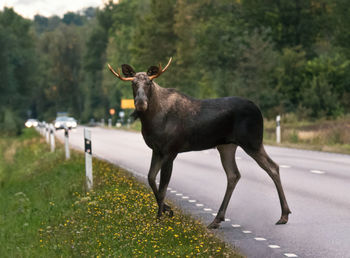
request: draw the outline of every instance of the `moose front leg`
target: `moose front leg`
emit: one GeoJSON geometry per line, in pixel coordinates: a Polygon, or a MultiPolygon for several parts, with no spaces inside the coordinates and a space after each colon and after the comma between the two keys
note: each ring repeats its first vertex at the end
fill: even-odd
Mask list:
{"type": "Polygon", "coordinates": [[[174,158],[175,160],[176,155],[167,155],[163,160],[161,168],[160,182],[159,186],[158,195],[158,207],[159,205],[158,213],[158,217],[161,217],[162,213],[166,211],[169,211],[171,217],[173,213],[170,207],[164,203],[166,192],[166,191],[171,177],[173,165],[174,158]]]}
{"type": "Polygon", "coordinates": [[[157,175],[160,170],[162,163],[162,155],[154,151],[153,150],[151,163],[148,175],[148,181],[151,188],[155,196],[157,203],[159,203],[158,191],[156,183],[156,179],[157,175]]]}
{"type": "MultiPolygon", "coordinates": [[[[154,194],[158,205],[159,205],[159,195],[156,183],[156,178],[159,171],[162,166],[162,164],[164,159],[162,155],[154,151],[153,150],[151,163],[148,175],[148,181],[151,188],[154,194]]],[[[163,208],[163,212],[168,211],[170,212],[170,216],[174,215],[170,207],[164,203],[163,208]]]]}

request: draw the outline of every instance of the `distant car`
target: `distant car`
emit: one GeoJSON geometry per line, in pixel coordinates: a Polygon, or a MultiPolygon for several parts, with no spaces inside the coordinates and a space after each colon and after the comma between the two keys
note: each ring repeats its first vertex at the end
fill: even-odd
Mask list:
{"type": "Polygon", "coordinates": [[[28,128],[33,127],[37,127],[39,123],[39,121],[35,119],[29,119],[25,122],[25,126],[28,128]]]}
{"type": "Polygon", "coordinates": [[[57,117],[55,121],[54,120],[54,125],[57,131],[59,129],[64,129],[66,126],[69,129],[76,128],[77,126],[77,122],[73,117],[69,117],[64,116],[60,117],[57,117]]]}

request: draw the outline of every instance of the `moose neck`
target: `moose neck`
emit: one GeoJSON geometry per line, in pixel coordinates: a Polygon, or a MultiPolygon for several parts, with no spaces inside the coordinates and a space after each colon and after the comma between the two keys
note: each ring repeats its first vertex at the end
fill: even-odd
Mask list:
{"type": "Polygon", "coordinates": [[[150,127],[153,120],[156,116],[161,116],[162,113],[166,113],[166,110],[163,110],[164,106],[163,108],[162,102],[167,100],[163,98],[167,89],[163,88],[154,82],[153,82],[151,86],[151,93],[148,100],[148,106],[147,110],[143,112],[139,112],[138,115],[140,118],[143,127],[150,127]]]}

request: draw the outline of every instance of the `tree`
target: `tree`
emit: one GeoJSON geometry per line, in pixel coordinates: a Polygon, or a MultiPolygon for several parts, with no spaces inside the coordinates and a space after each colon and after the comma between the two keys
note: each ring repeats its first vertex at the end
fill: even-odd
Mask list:
{"type": "MultiPolygon", "coordinates": [[[[136,70],[145,70],[152,65],[156,65],[160,62],[166,63],[170,57],[174,56],[176,52],[176,46],[177,38],[174,32],[174,21],[175,0],[151,0],[150,9],[149,13],[139,20],[136,26],[135,32],[132,38],[130,51],[131,50],[132,55],[131,62],[136,68],[136,70]]],[[[166,86],[166,79],[161,77],[158,81],[163,85],[166,86]]],[[[168,75],[167,79],[169,79],[168,75]]]]}
{"type": "Polygon", "coordinates": [[[276,45],[277,49],[281,50],[287,47],[293,47],[301,45],[308,54],[313,54],[312,46],[315,42],[323,33],[325,29],[328,29],[327,22],[328,14],[327,16],[328,7],[327,0],[316,1],[308,0],[296,0],[292,1],[286,0],[269,0],[265,1],[253,0],[243,0],[242,3],[245,18],[249,23],[251,30],[254,30],[258,28],[269,28],[271,38],[276,45]]]}
{"type": "Polygon", "coordinates": [[[34,38],[30,31],[30,21],[23,18],[14,12],[13,9],[5,8],[0,14],[0,93],[0,129],[12,132],[19,132],[23,121],[26,117],[29,106],[33,97],[30,90],[36,85],[34,81],[36,70],[35,61],[33,53],[35,52],[34,45],[34,38]]]}
{"type": "Polygon", "coordinates": [[[52,107],[49,111],[52,118],[58,111],[66,111],[75,116],[79,117],[82,110],[82,103],[81,86],[82,76],[81,72],[82,66],[82,56],[84,49],[83,41],[81,37],[81,33],[77,33],[76,27],[62,24],[58,29],[52,32],[49,32],[41,39],[44,40],[42,51],[45,51],[48,77],[46,82],[43,82],[48,86],[44,86],[46,93],[47,101],[51,102],[52,107]]]}

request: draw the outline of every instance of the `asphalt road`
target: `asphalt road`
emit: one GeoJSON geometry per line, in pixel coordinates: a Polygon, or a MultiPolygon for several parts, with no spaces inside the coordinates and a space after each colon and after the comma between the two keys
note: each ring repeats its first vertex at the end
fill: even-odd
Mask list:
{"type": "MultiPolygon", "coordinates": [[[[262,169],[248,156],[239,148],[236,156],[238,167],[242,176],[232,196],[226,215],[227,221],[222,223],[222,227],[216,231],[222,237],[238,248],[244,254],[250,257],[350,257],[350,155],[345,155],[267,146],[266,149],[271,158],[280,165],[281,178],[289,206],[292,211],[287,225],[274,225],[280,217],[280,207],[276,189],[272,181],[262,169]]],[[[205,223],[209,223],[214,217],[222,201],[226,187],[226,178],[219,159],[218,151],[214,149],[204,151],[179,154],[174,163],[174,168],[167,195],[186,211],[201,219],[205,223]]],[[[109,161],[129,170],[142,178],[146,177],[150,163],[151,151],[143,141],[142,135],[138,133],[98,128],[89,128],[92,132],[92,154],[109,161]]],[[[79,127],[70,133],[70,143],[72,147],[83,149],[83,127],[79,127]]],[[[57,136],[62,139],[63,133],[58,131],[57,136]]]]}

